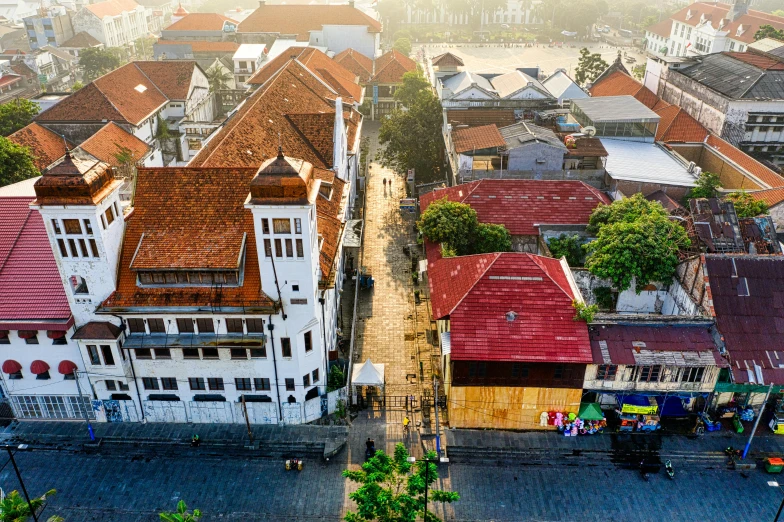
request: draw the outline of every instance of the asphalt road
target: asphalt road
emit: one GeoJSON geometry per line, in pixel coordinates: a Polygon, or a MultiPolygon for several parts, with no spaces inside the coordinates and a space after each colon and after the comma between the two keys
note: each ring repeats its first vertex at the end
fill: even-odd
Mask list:
{"type": "MultiPolygon", "coordinates": [[[[53,487],[59,491],[46,508],[44,519],[56,512],[68,521],[154,522],[161,510],[174,507],[180,499],[206,512],[202,521],[338,521],[352,503],[346,498],[351,487],[340,475],[346,458],[324,464],[308,462],[302,472],[284,471],[282,462],[247,458],[146,457],[138,453],[109,454],[93,455],[58,452],[18,452],[18,463],[31,495],[53,487]]],[[[749,472],[747,478],[734,471],[704,469],[678,469],[675,481],[669,481],[663,472],[644,483],[638,473],[605,465],[595,467],[452,465],[442,471],[442,487],[458,491],[463,498],[441,514],[448,520],[473,521],[657,521],[669,521],[756,522],[772,520],[784,492],[766,482],[777,477],[758,470],[749,472]]],[[[19,487],[10,464],[0,472],[0,485],[6,492],[19,487]]]]}

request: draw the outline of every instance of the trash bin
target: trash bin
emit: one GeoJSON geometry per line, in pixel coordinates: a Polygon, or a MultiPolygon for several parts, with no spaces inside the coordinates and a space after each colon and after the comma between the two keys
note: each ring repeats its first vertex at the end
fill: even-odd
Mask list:
{"type": "Polygon", "coordinates": [[[784,468],[784,461],[780,458],[766,458],[765,461],[765,468],[768,473],[781,473],[784,468]]]}

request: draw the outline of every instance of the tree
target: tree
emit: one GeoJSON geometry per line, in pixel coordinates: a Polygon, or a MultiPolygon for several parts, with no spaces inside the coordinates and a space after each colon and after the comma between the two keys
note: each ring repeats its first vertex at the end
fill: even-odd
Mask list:
{"type": "Polygon", "coordinates": [[[475,238],[472,253],[476,254],[500,252],[508,252],[512,250],[511,234],[503,225],[478,223],[475,233],[475,238]]]}
{"type": "MultiPolygon", "coordinates": [[[[56,494],[56,490],[52,489],[45,493],[40,497],[31,499],[30,504],[15,490],[10,492],[0,503],[0,522],[26,522],[32,519],[31,505],[36,514],[42,508],[47,498],[56,494]]],[[[47,522],[63,522],[61,517],[54,515],[47,519],[47,522]]]]}
{"type": "Polygon", "coordinates": [[[74,92],[75,92],[79,90],[84,87],[83,83],[79,81],[75,81],[71,87],[71,91],[74,92]]]}
{"type": "Polygon", "coordinates": [[[784,29],[780,30],[775,29],[772,25],[762,25],[759,29],[754,36],[755,42],[764,38],[771,38],[779,40],[784,40],[784,29]]]}
{"type": "Polygon", "coordinates": [[[177,505],[177,509],[175,513],[160,513],[159,515],[161,520],[165,522],[196,522],[201,518],[202,514],[200,510],[194,509],[192,513],[188,512],[185,500],[180,500],[177,505]]]}
{"type": "Polygon", "coordinates": [[[666,212],[658,202],[650,202],[644,199],[640,193],[630,197],[596,209],[589,220],[589,229],[598,229],[597,239],[585,245],[588,255],[584,266],[596,276],[610,280],[619,291],[627,290],[634,280],[637,292],[651,282],[668,282],[675,272],[679,252],[690,245],[686,230],[677,222],[670,220],[666,212]]]}
{"type": "Polygon", "coordinates": [[[28,125],[38,113],[40,109],[39,105],[23,98],[18,98],[1,105],[0,106],[0,135],[7,136],[28,125]]]}
{"type": "Polygon", "coordinates": [[[40,174],[33,161],[33,157],[27,147],[20,146],[4,137],[0,137],[0,186],[3,186],[25,180],[40,175],[40,174]]]}
{"type": "Polygon", "coordinates": [[[740,218],[749,217],[754,217],[768,213],[768,205],[763,201],[756,200],[748,193],[742,190],[733,192],[727,195],[725,200],[733,202],[737,216],[740,218]]]}
{"type": "Polygon", "coordinates": [[[457,255],[465,255],[470,253],[473,238],[479,224],[476,211],[468,205],[463,203],[450,201],[446,197],[431,203],[422,215],[417,224],[424,237],[431,242],[445,245],[449,248],[454,249],[457,255]]]}
{"type": "Polygon", "coordinates": [[[718,175],[707,171],[702,171],[695,183],[695,187],[690,190],[686,199],[715,198],[718,196],[718,189],[721,185],[721,183],[718,175]]]}
{"type": "Polygon", "coordinates": [[[646,64],[644,63],[642,64],[636,65],[632,67],[632,75],[639,80],[643,80],[645,76],[646,68],[646,64]]]}
{"type": "Polygon", "coordinates": [[[153,46],[156,41],[156,38],[146,37],[141,37],[134,41],[134,49],[135,59],[140,60],[152,60],[154,55],[154,50],[153,46]]]}
{"type": "Polygon", "coordinates": [[[771,13],[775,16],[784,18],[784,10],[780,9],[776,9],[771,13]]]}
{"type": "MultiPolygon", "coordinates": [[[[356,492],[350,493],[349,498],[357,503],[357,511],[348,511],[344,519],[348,522],[376,521],[383,522],[414,522],[419,515],[425,517],[425,492],[427,487],[428,501],[443,503],[458,501],[460,497],[458,493],[432,489],[430,487],[438,478],[438,468],[434,463],[418,461],[414,464],[408,462],[409,454],[403,443],[397,443],[392,458],[380,450],[357,470],[343,470],[343,477],[361,485],[356,492]]],[[[440,521],[439,517],[427,510],[426,522],[440,521]]],[[[436,453],[431,451],[424,456],[429,460],[436,460],[436,453]]]]}
{"type": "Polygon", "coordinates": [[[401,38],[394,41],[393,48],[406,56],[410,55],[412,47],[410,40],[406,38],[401,38]]]}
{"type": "Polygon", "coordinates": [[[556,238],[552,238],[547,241],[549,249],[553,257],[559,259],[565,256],[567,262],[570,267],[580,267],[584,265],[585,259],[585,251],[583,247],[585,240],[577,235],[572,235],[562,234],[556,238]]]}
{"type": "Polygon", "coordinates": [[[120,59],[116,52],[109,49],[95,48],[87,48],[80,51],[79,64],[84,72],[85,79],[91,81],[107,73],[112,71],[120,66],[120,59]]]}
{"type": "Polygon", "coordinates": [[[591,54],[587,48],[580,49],[580,57],[578,60],[578,65],[575,71],[575,80],[578,84],[583,85],[588,82],[592,81],[602,73],[609,65],[604,61],[599,53],[595,53],[591,54]]]}
{"type": "Polygon", "coordinates": [[[383,119],[379,134],[379,140],[383,147],[380,155],[382,163],[400,172],[405,172],[409,169],[415,169],[417,182],[422,183],[436,181],[443,178],[442,167],[444,155],[444,143],[441,132],[443,121],[442,106],[437,97],[428,89],[419,93],[411,104],[407,105],[408,110],[395,110],[388,117],[383,119]]]}
{"type": "Polygon", "coordinates": [[[222,99],[220,91],[228,88],[233,77],[234,76],[225,69],[217,64],[215,64],[205,72],[208,82],[210,91],[215,95],[216,103],[219,108],[219,110],[222,114],[222,99]]]}
{"type": "Polygon", "coordinates": [[[430,92],[430,84],[420,70],[403,73],[402,85],[396,89],[394,96],[396,101],[400,102],[404,107],[410,107],[419,98],[421,94],[430,92]]]}
{"type": "Polygon", "coordinates": [[[345,375],[342,368],[338,364],[334,364],[331,368],[328,375],[327,387],[327,391],[333,391],[337,389],[344,387],[346,383],[345,375]]]}

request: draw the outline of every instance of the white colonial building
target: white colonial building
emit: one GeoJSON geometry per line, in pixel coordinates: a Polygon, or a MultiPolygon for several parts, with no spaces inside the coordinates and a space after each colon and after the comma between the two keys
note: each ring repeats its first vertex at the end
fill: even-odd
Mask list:
{"type": "Polygon", "coordinates": [[[119,47],[132,45],[134,41],[149,34],[146,8],[138,4],[133,0],[104,0],[106,1],[86,5],[80,9],[73,15],[72,24],[75,33],[83,31],[96,39],[107,47],[119,47]]]}

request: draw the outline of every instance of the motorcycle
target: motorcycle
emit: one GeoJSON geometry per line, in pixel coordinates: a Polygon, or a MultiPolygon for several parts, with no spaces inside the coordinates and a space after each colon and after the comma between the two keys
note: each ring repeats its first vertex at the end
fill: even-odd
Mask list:
{"type": "Polygon", "coordinates": [[[674,480],[675,474],[674,469],[670,460],[665,461],[665,469],[668,476],[671,480],[674,480]]]}

